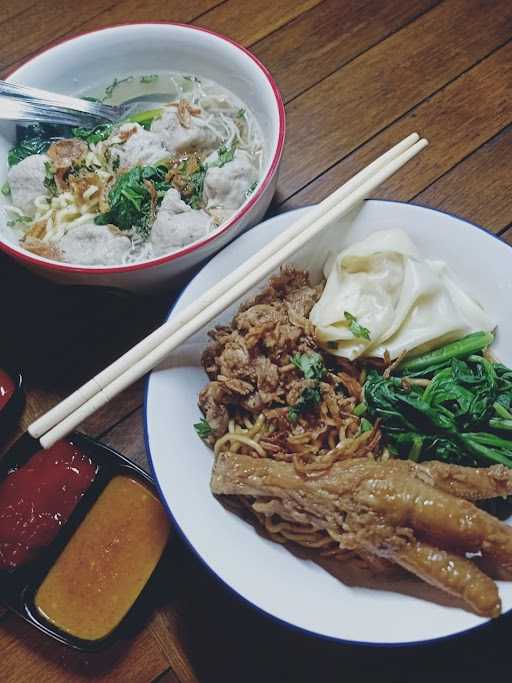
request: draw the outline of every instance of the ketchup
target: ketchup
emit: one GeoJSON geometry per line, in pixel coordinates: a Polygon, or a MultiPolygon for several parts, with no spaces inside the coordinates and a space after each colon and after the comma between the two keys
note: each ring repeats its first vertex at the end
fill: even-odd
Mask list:
{"type": "Polygon", "coordinates": [[[50,544],[66,522],[82,496],[94,480],[97,466],[71,442],[60,441],[48,450],[41,450],[34,454],[27,463],[18,469],[10,472],[0,485],[0,569],[15,569],[33,559],[39,550],[50,544]]]}
{"type": "Polygon", "coordinates": [[[0,410],[4,408],[7,403],[14,393],[15,387],[13,380],[11,378],[4,370],[0,369],[0,410]]]}

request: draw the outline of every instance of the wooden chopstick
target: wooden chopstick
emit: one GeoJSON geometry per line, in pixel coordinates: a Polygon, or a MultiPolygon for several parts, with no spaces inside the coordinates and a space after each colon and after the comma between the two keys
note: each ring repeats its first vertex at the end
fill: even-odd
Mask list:
{"type": "Polygon", "coordinates": [[[334,221],[349,213],[353,208],[428,144],[426,139],[419,140],[418,134],[413,134],[391,149],[355,176],[272,241],[250,259],[216,285],[173,320],[166,323],[89,382],[32,424],[28,431],[36,438],[41,437],[40,441],[43,448],[48,448],[123,390],[158,364],[174,349],[199,330],[295,253],[307,242],[334,221]]]}

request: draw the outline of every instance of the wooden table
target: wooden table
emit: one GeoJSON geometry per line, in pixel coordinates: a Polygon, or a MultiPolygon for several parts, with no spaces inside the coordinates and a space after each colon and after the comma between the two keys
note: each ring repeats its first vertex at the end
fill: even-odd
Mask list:
{"type": "MultiPolygon", "coordinates": [[[[119,22],[165,20],[194,23],[224,33],[250,48],[273,71],[287,104],[288,136],[273,213],[318,201],[376,155],[414,129],[431,139],[430,147],[379,190],[378,196],[423,204],[461,215],[512,242],[512,174],[509,167],[512,138],[512,3],[508,0],[296,0],[89,0],[85,2],[18,0],[0,4],[0,70],[6,72],[53,41],[119,22]]],[[[128,682],[263,681],[366,680],[374,674],[386,680],[421,680],[449,672],[497,674],[508,659],[510,619],[504,618],[485,629],[451,642],[401,650],[352,647],[306,637],[269,619],[239,601],[206,571],[181,539],[175,538],[170,547],[168,577],[158,608],[134,637],[99,655],[79,655],[42,636],[13,615],[0,620],[0,681],[6,682],[113,681],[128,682]]],[[[117,296],[58,288],[36,279],[4,257],[0,259],[2,310],[0,344],[15,350],[25,370],[29,398],[21,427],[159,323],[173,296],[131,302],[117,296]]],[[[83,429],[144,465],[141,382],[84,424],[83,429]]]]}

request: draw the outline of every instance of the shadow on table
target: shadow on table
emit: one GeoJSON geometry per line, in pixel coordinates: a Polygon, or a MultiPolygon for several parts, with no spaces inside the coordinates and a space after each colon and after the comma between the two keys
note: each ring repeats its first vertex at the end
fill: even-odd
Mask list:
{"type": "Polygon", "coordinates": [[[508,647],[512,616],[505,616],[465,635],[420,646],[396,647],[373,647],[341,644],[307,634],[284,625],[252,608],[221,584],[190,551],[183,541],[179,539],[174,550],[174,557],[180,557],[180,568],[176,575],[180,586],[174,589],[175,596],[169,603],[167,609],[179,612],[181,642],[189,659],[193,664],[197,678],[202,683],[248,683],[257,682],[274,683],[352,680],[359,681],[416,681],[472,680],[476,675],[500,676],[508,665],[508,647]]]}
{"type": "Polygon", "coordinates": [[[0,359],[12,359],[22,370],[30,386],[46,389],[68,390],[82,382],[126,350],[160,323],[173,297],[169,293],[151,297],[132,294],[119,289],[82,286],[59,286],[42,279],[19,267],[4,256],[0,256],[0,268],[2,272],[2,313],[0,343],[0,359]]]}

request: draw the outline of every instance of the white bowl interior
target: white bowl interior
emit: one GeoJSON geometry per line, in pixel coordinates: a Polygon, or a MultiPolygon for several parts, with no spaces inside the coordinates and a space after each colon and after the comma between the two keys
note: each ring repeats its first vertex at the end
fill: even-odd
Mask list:
{"type": "MultiPolygon", "coordinates": [[[[207,339],[203,331],[174,353],[167,363],[152,373],[148,383],[146,402],[146,434],[150,457],[162,495],[175,521],[198,554],[219,577],[254,605],[285,622],[325,636],[357,642],[392,644],[423,641],[453,635],[486,622],[470,612],[397,593],[346,586],[312,562],[298,559],[281,546],[261,538],[249,525],[223,508],[210,493],[209,484],[213,454],[198,438],[192,425],[200,419],[196,395],[208,380],[198,361],[207,339]]],[[[368,201],[359,211],[327,231],[321,240],[303,250],[292,262],[317,272],[330,247],[337,251],[379,229],[401,227],[409,233],[424,256],[445,260],[459,276],[466,287],[499,321],[499,332],[495,352],[506,364],[512,364],[512,354],[508,340],[512,339],[512,322],[509,303],[512,289],[511,248],[481,230],[457,218],[420,207],[392,202],[368,201]]],[[[300,213],[292,212],[267,221],[239,238],[211,260],[186,289],[172,313],[177,313],[293,221],[300,213]]],[[[499,582],[504,611],[512,609],[512,583],[499,582]]],[[[216,323],[228,319],[233,313],[236,305],[216,323]]]]}
{"type": "MultiPolygon", "coordinates": [[[[156,70],[183,71],[212,79],[231,91],[251,109],[260,126],[264,138],[265,160],[262,178],[268,173],[278,145],[280,126],[279,110],[273,88],[265,73],[254,59],[234,44],[209,32],[191,27],[168,24],[134,24],[96,31],[56,45],[24,64],[11,75],[8,80],[65,94],[80,95],[103,88],[115,78],[122,78],[140,71],[151,73],[156,70]]],[[[7,152],[15,142],[15,124],[8,122],[0,122],[0,185],[4,183],[8,171],[7,152]]],[[[8,230],[1,238],[16,250],[17,244],[8,230]]],[[[41,257],[33,257],[40,262],[48,261],[41,257]]]]}

